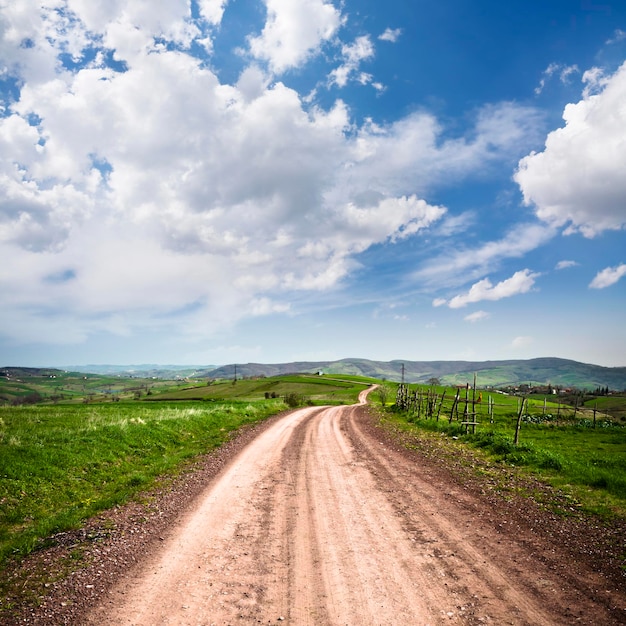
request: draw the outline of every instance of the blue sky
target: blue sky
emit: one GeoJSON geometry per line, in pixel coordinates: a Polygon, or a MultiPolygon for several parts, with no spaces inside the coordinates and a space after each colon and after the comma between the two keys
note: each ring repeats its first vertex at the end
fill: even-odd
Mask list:
{"type": "Polygon", "coordinates": [[[0,2],[0,365],[61,366],[95,363],[213,364],[337,359],[478,360],[555,356],[608,366],[626,366],[626,4],[585,0],[512,2],[324,0],[111,0],[105,4],[82,0],[13,0],[0,2]]]}

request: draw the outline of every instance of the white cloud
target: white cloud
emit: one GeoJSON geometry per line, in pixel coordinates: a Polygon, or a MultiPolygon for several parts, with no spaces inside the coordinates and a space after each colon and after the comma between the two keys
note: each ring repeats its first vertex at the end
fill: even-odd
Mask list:
{"type": "Polygon", "coordinates": [[[332,38],[342,23],[341,13],[331,4],[322,0],[264,0],[267,7],[267,20],[261,36],[249,38],[250,51],[255,58],[267,61],[271,70],[278,74],[301,65],[319,50],[322,44],[332,38]]]}
{"type": "Polygon", "coordinates": [[[558,262],[555,268],[557,270],[561,270],[580,265],[576,262],[571,260],[564,260],[559,262],[558,262]]]}
{"type": "Polygon", "coordinates": [[[623,165],[626,161],[626,108],[623,104],[626,98],[626,62],[614,75],[607,77],[600,71],[584,73],[588,87],[580,102],[566,105],[563,116],[567,125],[550,133],[547,137],[544,152],[532,153],[521,160],[515,178],[523,194],[525,205],[534,206],[537,216],[549,224],[559,227],[567,226],[565,233],[580,232],[589,238],[605,230],[623,229],[626,224],[626,179],[623,165]]]}
{"type": "Polygon", "coordinates": [[[606,268],[597,274],[589,285],[590,288],[601,289],[608,287],[618,282],[622,277],[626,275],[626,264],[617,265],[619,266],[606,268]]]}
{"type": "Polygon", "coordinates": [[[394,43],[398,40],[403,30],[399,28],[395,29],[387,28],[378,38],[379,40],[394,43]]]}
{"type": "Polygon", "coordinates": [[[487,319],[490,317],[490,314],[486,312],[481,310],[482,311],[477,311],[464,317],[464,320],[473,323],[487,319]]]}
{"type": "Polygon", "coordinates": [[[484,107],[478,112],[474,127],[468,133],[467,137],[443,137],[445,130],[433,115],[423,112],[415,112],[393,123],[382,126],[375,123],[370,119],[357,131],[353,155],[354,166],[377,188],[401,186],[405,193],[421,192],[440,184],[449,184],[451,175],[458,179],[479,168],[484,172],[492,164],[510,157],[518,151],[521,144],[535,139],[540,117],[535,109],[519,106],[509,103],[484,107]]]}
{"type": "Polygon", "coordinates": [[[625,31],[621,29],[616,29],[614,32],[613,37],[606,41],[606,44],[609,45],[615,44],[620,42],[626,40],[626,31],[625,31]]]}
{"type": "Polygon", "coordinates": [[[352,75],[357,74],[357,81],[366,84],[372,81],[373,77],[365,73],[358,73],[359,66],[363,60],[371,59],[374,55],[374,47],[368,34],[357,38],[353,44],[345,45],[342,48],[343,64],[331,72],[329,79],[331,84],[335,84],[340,87],[345,87],[352,75]]]}
{"type": "MultiPolygon", "coordinates": [[[[0,181],[5,192],[0,202],[0,248],[3,258],[11,258],[11,270],[0,273],[0,301],[3,311],[2,333],[28,341],[37,316],[48,318],[58,341],[62,335],[79,340],[99,330],[127,335],[134,328],[156,329],[180,319],[185,332],[206,334],[247,316],[289,311],[282,295],[291,290],[332,289],[356,267],[353,256],[375,244],[403,240],[439,221],[446,208],[429,204],[413,192],[412,171],[421,160],[396,132],[367,125],[351,136],[348,108],[339,100],[330,109],[304,108],[299,94],[280,83],[271,84],[262,69],[250,65],[234,85],[222,84],[213,72],[184,50],[155,44],[155,33],[174,38],[182,46],[186,36],[172,22],[185,23],[184,3],[171,3],[169,14],[159,5],[151,14],[143,3],[109,4],[103,7],[76,2],[75,11],[80,18],[66,24],[65,40],[86,36],[91,27],[113,46],[122,70],[104,59],[70,71],[55,63],[62,47],[50,49],[48,16],[13,24],[16,42],[27,32],[51,60],[40,73],[29,65],[11,70],[24,81],[19,100],[0,122],[0,181]],[[370,173],[392,153],[395,180],[372,180],[370,173]]],[[[414,133],[413,140],[431,140],[414,133]]]]}
{"type": "MultiPolygon", "coordinates": [[[[44,319],[54,335],[37,337],[47,341],[80,341],[98,331],[126,336],[136,328],[157,331],[172,324],[193,336],[210,334],[249,316],[289,311],[289,291],[333,289],[358,267],[356,255],[375,245],[401,241],[433,227],[446,216],[446,207],[429,204],[421,197],[429,186],[455,180],[508,156],[532,133],[537,112],[506,103],[482,111],[468,137],[451,138],[433,116],[419,111],[388,125],[354,124],[348,107],[339,99],[325,110],[306,104],[297,92],[272,79],[256,62],[245,68],[234,85],[222,82],[209,66],[190,52],[190,43],[206,41],[205,22],[218,23],[226,2],[206,2],[198,6],[205,19],[191,22],[187,0],[159,4],[116,0],[105,3],[48,1],[44,10],[26,2],[14,2],[0,13],[5,33],[0,53],[21,86],[19,98],[0,120],[0,254],[12,263],[0,270],[0,332],[17,340],[33,340],[36,320],[44,319]],[[65,69],[58,59],[68,50],[79,58],[85,45],[98,49],[94,62],[65,69]],[[19,48],[25,38],[32,38],[32,48],[19,48]],[[64,16],[52,8],[69,6],[64,16]]],[[[276,71],[304,61],[338,26],[341,17],[329,3],[273,3],[261,43],[275,42],[278,48],[258,48],[259,56],[276,71]],[[290,15],[311,37],[278,46],[280,26],[290,15]]],[[[346,49],[346,58],[355,64],[368,57],[366,40],[346,49]]]]}
{"type": "Polygon", "coordinates": [[[199,10],[202,17],[210,23],[216,25],[220,23],[222,19],[225,7],[229,0],[198,0],[199,10]]]}
{"type": "Polygon", "coordinates": [[[450,287],[457,286],[486,273],[496,267],[503,259],[520,257],[544,244],[554,237],[554,230],[550,227],[538,224],[518,224],[513,227],[502,239],[488,242],[476,248],[462,248],[451,253],[447,252],[429,262],[421,269],[413,273],[414,278],[432,287],[450,287]]]}
{"type": "Polygon", "coordinates": [[[527,293],[534,286],[535,280],[539,275],[527,269],[516,272],[512,277],[493,285],[488,278],[484,278],[473,285],[467,293],[453,297],[447,304],[451,308],[460,308],[469,304],[486,300],[491,301],[495,301],[520,294],[527,293]]]}
{"type": "Polygon", "coordinates": [[[519,336],[514,338],[510,345],[514,349],[522,349],[528,347],[534,343],[534,338],[530,336],[519,336]]]}
{"type": "Polygon", "coordinates": [[[535,94],[540,95],[553,75],[558,75],[560,82],[564,84],[568,83],[571,75],[581,72],[580,71],[577,65],[571,65],[569,66],[557,63],[551,63],[544,71],[538,87],[535,88],[535,94]]]}

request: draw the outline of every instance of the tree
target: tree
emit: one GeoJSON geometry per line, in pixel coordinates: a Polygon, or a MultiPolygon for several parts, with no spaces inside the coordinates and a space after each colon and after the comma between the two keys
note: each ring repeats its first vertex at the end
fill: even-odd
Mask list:
{"type": "Polygon", "coordinates": [[[379,400],[383,408],[386,404],[391,392],[389,386],[385,384],[377,386],[376,392],[379,400]]]}

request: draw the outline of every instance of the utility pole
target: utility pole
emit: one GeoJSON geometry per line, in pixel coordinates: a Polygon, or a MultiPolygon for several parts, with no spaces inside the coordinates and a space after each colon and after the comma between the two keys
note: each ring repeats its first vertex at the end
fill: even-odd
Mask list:
{"type": "Polygon", "coordinates": [[[404,363],[402,363],[401,368],[401,381],[404,386],[405,380],[405,367],[404,363]]]}

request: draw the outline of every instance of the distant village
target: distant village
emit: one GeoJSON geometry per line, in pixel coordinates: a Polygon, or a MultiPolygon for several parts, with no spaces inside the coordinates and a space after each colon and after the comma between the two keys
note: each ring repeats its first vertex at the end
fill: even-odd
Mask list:
{"type": "Polygon", "coordinates": [[[534,385],[530,383],[520,383],[522,384],[500,387],[497,389],[510,394],[523,394],[553,395],[564,396],[583,392],[588,395],[601,396],[607,396],[618,392],[610,390],[608,386],[602,387],[598,386],[595,390],[583,390],[573,387],[565,387],[551,384],[543,385],[538,384],[534,385]]]}

